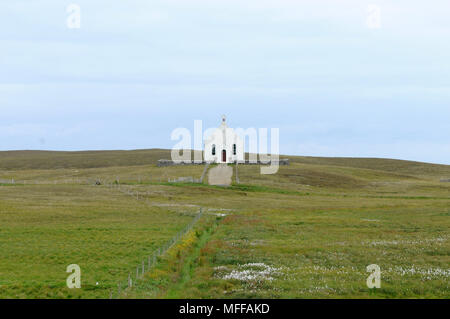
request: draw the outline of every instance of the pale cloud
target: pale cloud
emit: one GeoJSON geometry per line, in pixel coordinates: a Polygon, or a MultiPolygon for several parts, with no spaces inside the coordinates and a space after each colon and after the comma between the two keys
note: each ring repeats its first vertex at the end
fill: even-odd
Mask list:
{"type": "Polygon", "coordinates": [[[174,127],[191,125],[194,119],[205,119],[205,126],[215,126],[223,112],[238,127],[280,127],[283,153],[316,155],[386,156],[448,162],[450,155],[447,142],[450,92],[448,77],[450,66],[446,52],[450,52],[450,23],[447,16],[450,8],[448,1],[436,0],[431,4],[423,1],[389,0],[325,0],[309,1],[287,0],[159,0],[151,1],[129,0],[88,1],[17,0],[0,2],[0,133],[10,138],[0,140],[0,149],[41,148],[40,135],[46,140],[45,147],[53,149],[78,149],[171,147],[170,133],[174,127]],[[81,6],[81,29],[67,29],[66,24],[66,6],[73,2],[81,6]],[[381,10],[382,26],[378,29],[369,29],[366,24],[368,4],[377,4],[381,10]]]}

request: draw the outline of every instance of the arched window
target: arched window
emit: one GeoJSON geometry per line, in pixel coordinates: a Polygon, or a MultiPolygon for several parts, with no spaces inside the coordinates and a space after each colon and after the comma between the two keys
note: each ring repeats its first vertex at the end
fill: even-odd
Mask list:
{"type": "Polygon", "coordinates": [[[216,155],[216,147],[214,143],[212,146],[212,155],[216,155]]]}
{"type": "Polygon", "coordinates": [[[233,155],[236,155],[236,144],[233,144],[233,155]]]}

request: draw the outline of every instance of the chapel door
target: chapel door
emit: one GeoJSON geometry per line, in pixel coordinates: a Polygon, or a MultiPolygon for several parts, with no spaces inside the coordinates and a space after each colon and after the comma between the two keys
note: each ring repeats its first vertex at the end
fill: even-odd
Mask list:
{"type": "Polygon", "coordinates": [[[226,150],[223,150],[222,153],[222,162],[226,162],[226,150]]]}

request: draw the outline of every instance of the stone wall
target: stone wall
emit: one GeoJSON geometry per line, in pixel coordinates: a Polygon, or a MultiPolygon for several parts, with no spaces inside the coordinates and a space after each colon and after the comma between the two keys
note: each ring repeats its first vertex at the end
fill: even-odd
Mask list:
{"type": "Polygon", "coordinates": [[[195,179],[194,177],[190,176],[186,177],[179,177],[174,179],[170,179],[169,177],[168,182],[171,183],[178,183],[182,182],[187,183],[199,183],[203,182],[199,179],[195,179]]]}
{"type": "Polygon", "coordinates": [[[170,166],[181,165],[202,165],[206,163],[204,162],[192,162],[194,161],[188,162],[173,162],[175,161],[164,159],[160,159],[162,160],[158,160],[157,166],[160,167],[170,166]]]}
{"type": "MultiPolygon", "coordinates": [[[[205,162],[192,162],[194,161],[188,162],[175,162],[171,160],[163,159],[159,160],[158,161],[157,166],[159,167],[163,167],[179,165],[202,165],[207,163],[205,162]]],[[[239,165],[272,165],[276,163],[274,160],[274,162],[262,163],[259,161],[254,163],[248,162],[238,162],[239,165]]],[[[280,159],[277,161],[280,166],[288,165],[290,164],[289,159],[280,159]]]]}

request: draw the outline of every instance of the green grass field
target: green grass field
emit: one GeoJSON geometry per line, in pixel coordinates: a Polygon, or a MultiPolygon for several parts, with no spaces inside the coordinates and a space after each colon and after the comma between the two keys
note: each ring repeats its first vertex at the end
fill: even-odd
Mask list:
{"type": "Polygon", "coordinates": [[[376,159],[298,157],[289,156],[292,165],[281,167],[276,175],[259,175],[259,166],[238,165],[240,183],[225,188],[203,184],[167,183],[168,178],[192,176],[199,179],[204,166],[156,167],[157,159],[170,158],[169,150],[139,150],[135,151],[61,152],[22,151],[0,153],[0,298],[109,298],[111,291],[117,292],[117,283],[126,279],[144,259],[188,224],[201,206],[205,214],[196,226],[159,259],[157,265],[137,282],[136,286],[121,292],[121,298],[440,298],[450,298],[450,183],[439,182],[441,178],[450,178],[450,166],[396,160],[376,159]],[[70,264],[80,264],[82,289],[66,288],[66,267],[70,264]],[[377,263],[381,269],[381,288],[372,290],[366,286],[366,266],[377,263]],[[122,190],[109,186],[117,180],[122,190]],[[125,191],[140,195],[131,197],[125,191]]]}

